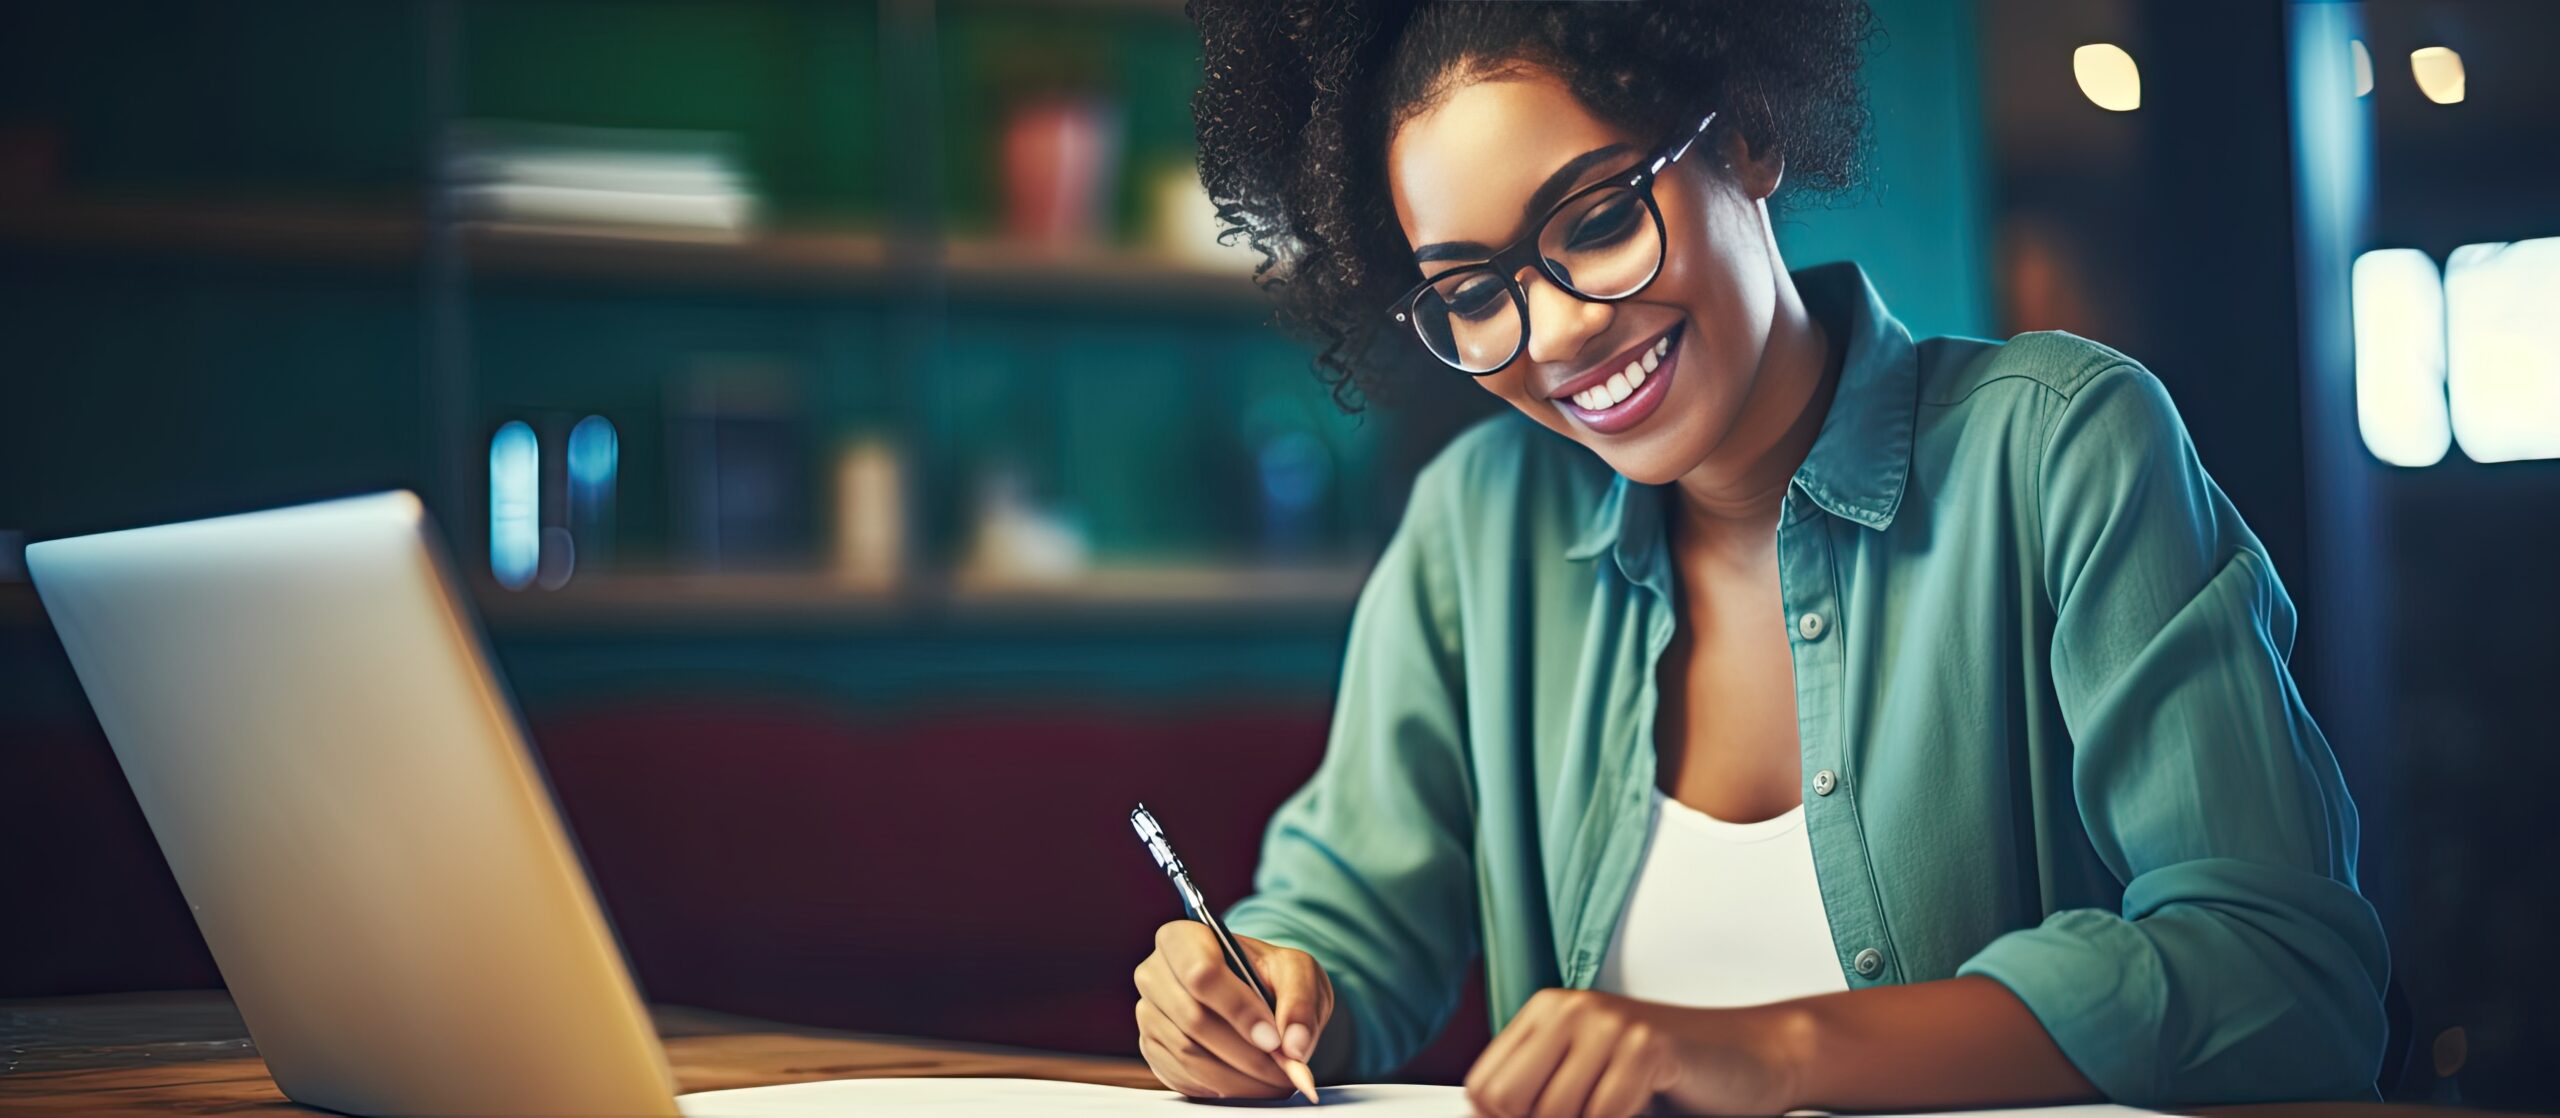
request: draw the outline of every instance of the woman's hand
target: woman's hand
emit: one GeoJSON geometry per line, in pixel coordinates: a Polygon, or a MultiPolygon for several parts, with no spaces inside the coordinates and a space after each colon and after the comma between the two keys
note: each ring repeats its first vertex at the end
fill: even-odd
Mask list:
{"type": "Polygon", "coordinates": [[[1159,927],[1156,951],[1141,963],[1133,976],[1140,998],[1135,1008],[1142,1056],[1163,1084],[1185,1096],[1219,1098],[1279,1098],[1294,1091],[1277,1061],[1283,1057],[1303,1062],[1311,1058],[1335,1007],[1332,984],[1309,954],[1239,935],[1233,936],[1277,1006],[1269,1008],[1227,965],[1214,935],[1201,923],[1183,919],[1159,927]]]}
{"type": "Polygon", "coordinates": [[[1533,996],[1476,1061],[1465,1080],[1466,1095],[1479,1114],[1500,1118],[1567,1116],[1620,1118],[1645,1112],[1659,1099],[1681,1114],[1777,1114],[1794,1106],[1798,1027],[1779,1007],[1732,1010],[1679,1008],[1587,991],[1546,989],[1533,996]]]}

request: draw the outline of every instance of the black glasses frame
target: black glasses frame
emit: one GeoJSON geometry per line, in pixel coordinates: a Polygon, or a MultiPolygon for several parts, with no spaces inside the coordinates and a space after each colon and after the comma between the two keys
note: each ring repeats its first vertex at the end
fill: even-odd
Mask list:
{"type": "Polygon", "coordinates": [[[1478,378],[1498,373],[1513,363],[1529,344],[1530,323],[1525,291],[1516,277],[1523,266],[1531,266],[1561,290],[1585,302],[1614,303],[1642,293],[1657,276],[1670,248],[1664,222],[1652,188],[1666,169],[1680,160],[1705,133],[1718,115],[1710,111],[1691,130],[1662,145],[1626,171],[1575,190],[1548,208],[1520,239],[1503,248],[1486,261],[1458,266],[1429,276],[1390,303],[1389,313],[1395,322],[1409,326],[1424,349],[1449,367],[1478,378]],[[1580,290],[1537,250],[1548,224],[1562,211],[1587,196],[1608,189],[1634,189],[1653,221],[1659,249],[1651,274],[1627,291],[1613,296],[1595,296],[1580,290]],[[1470,371],[1438,353],[1424,336],[1416,302],[1435,286],[1449,277],[1476,272],[1490,272],[1503,283],[1522,327],[1514,348],[1502,362],[1482,371],[1470,371]]]}

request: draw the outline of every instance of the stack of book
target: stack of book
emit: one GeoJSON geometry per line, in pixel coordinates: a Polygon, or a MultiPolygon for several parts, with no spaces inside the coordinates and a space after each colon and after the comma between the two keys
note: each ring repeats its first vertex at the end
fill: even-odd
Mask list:
{"type": "Polygon", "coordinates": [[[456,127],[448,150],[445,179],[459,219],[499,231],[547,234],[736,242],[753,235],[758,206],[751,182],[740,166],[732,137],[718,133],[596,128],[504,122],[479,122],[456,127]]]}

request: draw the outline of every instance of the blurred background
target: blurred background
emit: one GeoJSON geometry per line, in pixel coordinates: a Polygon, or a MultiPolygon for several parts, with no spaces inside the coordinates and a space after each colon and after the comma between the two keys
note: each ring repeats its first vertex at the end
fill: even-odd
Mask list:
{"type": "MultiPolygon", "coordinates": [[[[27,541],[400,486],[422,492],[461,559],[499,657],[648,997],[820,1025],[1128,1053],[1127,977],[1172,898],[1124,829],[1131,801],[1152,803],[1219,897],[1242,895],[1262,820],[1318,760],[1352,599],[1420,464],[1490,402],[1461,377],[1409,383],[1362,415],[1338,412],[1246,280],[1251,254],[1216,244],[1189,148],[1197,43],[1171,0],[102,0],[11,5],[0,16],[0,853],[0,997],[217,986],[220,981],[22,570],[27,541]]],[[[2560,839],[2534,798],[2560,778],[2551,696],[2560,660],[2560,6],[2543,0],[2190,3],[2169,0],[1878,0],[1873,189],[1792,209],[1780,234],[1792,264],[1858,259],[1915,334],[2071,329],[2142,358],[2171,387],[2204,460],[2266,542],[2302,613],[2295,675],[2347,769],[2365,821],[2362,881],[2386,917],[2411,1015],[2406,1095],[2557,1107],[2560,839]]],[[[1456,1076],[1485,1034],[1474,996],[1414,1077],[1456,1076]]]]}

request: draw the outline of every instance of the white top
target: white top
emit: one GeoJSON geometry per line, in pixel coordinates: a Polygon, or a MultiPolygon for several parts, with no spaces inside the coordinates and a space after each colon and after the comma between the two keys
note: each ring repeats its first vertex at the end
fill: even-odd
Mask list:
{"type": "Polygon", "coordinates": [[[1770,820],[1744,824],[1721,821],[1654,791],[1653,821],[1642,864],[1593,988],[1648,1001],[1699,1007],[1756,1005],[1848,989],[1833,943],[1817,880],[1802,804],[1770,820]]]}

